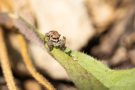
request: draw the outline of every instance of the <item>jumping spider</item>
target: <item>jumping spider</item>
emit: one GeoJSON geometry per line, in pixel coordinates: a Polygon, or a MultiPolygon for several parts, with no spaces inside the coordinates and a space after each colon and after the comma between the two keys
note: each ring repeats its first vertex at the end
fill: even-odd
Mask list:
{"type": "Polygon", "coordinates": [[[66,38],[65,37],[60,35],[57,31],[51,30],[53,31],[51,31],[47,33],[46,34],[47,38],[48,36],[48,40],[47,44],[50,50],[54,49],[52,48],[54,47],[62,49],[60,50],[65,50],[66,46],[65,48],[66,38]]]}

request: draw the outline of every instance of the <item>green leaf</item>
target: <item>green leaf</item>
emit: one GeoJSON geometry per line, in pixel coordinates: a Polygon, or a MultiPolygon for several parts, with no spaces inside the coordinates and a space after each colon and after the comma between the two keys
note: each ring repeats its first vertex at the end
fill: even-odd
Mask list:
{"type": "Polygon", "coordinates": [[[125,70],[112,70],[110,69],[99,61],[95,59],[92,57],[80,52],[74,51],[71,50],[71,54],[69,55],[63,51],[59,50],[61,49],[54,48],[51,52],[52,56],[65,68],[68,74],[71,79],[75,84],[78,88],[80,90],[134,90],[135,88],[135,69],[125,70]]]}
{"type": "MultiPolygon", "coordinates": [[[[106,86],[102,83],[94,76],[93,77],[93,73],[89,73],[89,71],[82,66],[84,65],[78,64],[82,62],[80,61],[82,57],[77,57],[76,56],[77,60],[74,60],[73,57],[70,56],[64,52],[59,49],[54,48],[51,52],[51,53],[55,58],[66,70],[69,76],[73,81],[78,88],[80,90],[108,90],[108,87],[106,86]]],[[[88,63],[84,61],[86,60],[83,61],[85,62],[81,61],[84,62],[81,64],[86,63],[88,63]]],[[[95,61],[92,62],[96,65],[95,61]]],[[[105,67],[102,65],[101,65],[101,66],[105,67]]],[[[90,65],[89,67],[91,67],[90,65]]],[[[86,66],[87,68],[87,65],[86,66]]]]}

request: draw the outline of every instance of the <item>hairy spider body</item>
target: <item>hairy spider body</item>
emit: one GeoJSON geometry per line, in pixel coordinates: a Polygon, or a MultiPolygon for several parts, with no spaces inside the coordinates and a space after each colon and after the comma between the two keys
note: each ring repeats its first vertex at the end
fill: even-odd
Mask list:
{"type": "Polygon", "coordinates": [[[47,38],[48,36],[48,43],[47,41],[48,46],[50,49],[51,50],[54,48],[52,47],[56,47],[62,49],[60,50],[65,50],[66,46],[65,48],[66,38],[65,37],[60,35],[57,31],[51,31],[47,33],[46,34],[47,38]]]}

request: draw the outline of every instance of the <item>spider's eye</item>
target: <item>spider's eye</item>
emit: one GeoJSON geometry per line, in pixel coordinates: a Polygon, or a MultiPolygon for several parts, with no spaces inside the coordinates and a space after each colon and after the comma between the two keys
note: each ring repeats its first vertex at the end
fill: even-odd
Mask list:
{"type": "Polygon", "coordinates": [[[51,31],[48,33],[46,33],[47,36],[54,39],[59,39],[60,38],[60,34],[56,31],[51,31]]]}

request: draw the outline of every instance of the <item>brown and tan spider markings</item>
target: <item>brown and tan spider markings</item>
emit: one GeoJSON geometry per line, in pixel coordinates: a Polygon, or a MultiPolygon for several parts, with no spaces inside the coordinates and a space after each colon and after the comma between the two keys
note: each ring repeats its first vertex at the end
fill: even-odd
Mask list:
{"type": "Polygon", "coordinates": [[[60,35],[57,31],[53,30],[47,33],[46,34],[47,37],[49,38],[48,45],[50,48],[57,47],[63,50],[65,49],[66,38],[65,37],[60,35]]]}

